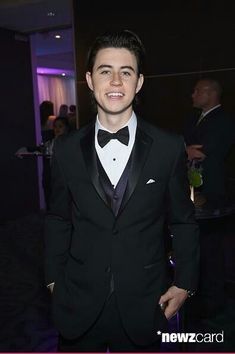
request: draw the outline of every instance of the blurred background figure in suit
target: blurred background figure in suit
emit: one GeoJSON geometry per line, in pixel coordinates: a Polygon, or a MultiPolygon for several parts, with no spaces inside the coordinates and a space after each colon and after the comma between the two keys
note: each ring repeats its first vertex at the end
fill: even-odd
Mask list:
{"type": "Polygon", "coordinates": [[[68,115],[68,111],[69,109],[67,104],[61,104],[59,110],[58,118],[59,117],[66,117],[67,119],[68,115]]]}
{"type": "Polygon", "coordinates": [[[194,109],[190,118],[186,120],[184,130],[184,135],[189,162],[195,161],[201,165],[202,171],[203,184],[199,189],[203,196],[206,203],[212,207],[216,207],[222,205],[226,202],[225,160],[228,153],[235,141],[235,122],[224,109],[221,104],[221,99],[222,89],[218,81],[209,78],[205,78],[196,82],[192,96],[193,105],[194,109]]]}
{"type": "Polygon", "coordinates": [[[67,117],[63,117],[57,116],[53,123],[54,137],[55,135],[55,139],[56,138],[61,135],[66,134],[68,133],[70,129],[69,126],[69,122],[67,117]]]}
{"type": "Polygon", "coordinates": [[[73,130],[77,129],[76,114],[76,105],[73,104],[69,106],[69,111],[68,115],[70,127],[71,130],[73,130]]]}
{"type": "Polygon", "coordinates": [[[193,307],[198,316],[209,317],[214,316],[223,309],[226,303],[225,280],[224,237],[226,233],[226,216],[222,217],[230,202],[226,177],[226,158],[235,141],[235,122],[230,115],[226,112],[221,103],[222,89],[218,81],[210,78],[204,78],[197,81],[192,94],[193,108],[192,115],[185,121],[184,134],[189,166],[195,166],[201,168],[202,180],[202,185],[196,189],[194,203],[204,213],[202,218],[198,219],[200,230],[200,270],[199,285],[197,294],[193,300],[195,303],[193,307]]]}
{"type": "Polygon", "coordinates": [[[53,102],[49,101],[42,101],[40,104],[39,108],[40,110],[41,128],[42,142],[44,142],[54,137],[54,133],[52,128],[53,120],[55,119],[54,112],[54,106],[53,102]]]}
{"type": "Polygon", "coordinates": [[[43,162],[42,183],[44,191],[44,192],[46,207],[47,211],[49,207],[49,201],[51,190],[51,164],[50,164],[55,140],[56,139],[60,136],[68,133],[70,129],[68,119],[65,117],[61,117],[59,116],[54,119],[53,124],[53,138],[46,141],[43,146],[43,162]]]}

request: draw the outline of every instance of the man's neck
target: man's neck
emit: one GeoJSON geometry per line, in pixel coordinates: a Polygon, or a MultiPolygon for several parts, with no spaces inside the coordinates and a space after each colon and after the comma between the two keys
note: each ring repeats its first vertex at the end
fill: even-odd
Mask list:
{"type": "Polygon", "coordinates": [[[133,111],[131,110],[129,110],[125,112],[124,113],[115,115],[116,114],[109,114],[102,112],[98,112],[98,118],[102,126],[106,129],[111,132],[116,132],[127,124],[131,117],[133,111]]]}

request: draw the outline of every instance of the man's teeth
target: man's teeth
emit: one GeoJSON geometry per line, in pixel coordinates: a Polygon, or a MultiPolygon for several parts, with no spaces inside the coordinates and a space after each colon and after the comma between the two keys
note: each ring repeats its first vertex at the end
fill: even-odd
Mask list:
{"type": "Polygon", "coordinates": [[[124,95],[121,93],[114,92],[112,93],[108,93],[108,95],[107,93],[108,97],[112,96],[119,97],[117,96],[121,97],[124,95]]]}

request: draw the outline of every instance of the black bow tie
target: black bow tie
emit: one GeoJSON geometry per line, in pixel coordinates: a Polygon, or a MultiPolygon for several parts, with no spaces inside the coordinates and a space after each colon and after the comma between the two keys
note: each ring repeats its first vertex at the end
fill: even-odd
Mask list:
{"type": "Polygon", "coordinates": [[[129,139],[129,131],[127,126],[119,130],[115,133],[111,133],[107,131],[100,129],[99,128],[97,137],[99,145],[103,148],[111,139],[117,139],[122,143],[126,145],[128,145],[129,139]]]}

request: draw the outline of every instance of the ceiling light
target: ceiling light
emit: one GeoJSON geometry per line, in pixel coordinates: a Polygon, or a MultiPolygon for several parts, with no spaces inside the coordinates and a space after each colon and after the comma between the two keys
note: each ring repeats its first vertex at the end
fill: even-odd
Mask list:
{"type": "Polygon", "coordinates": [[[54,36],[54,38],[59,39],[61,38],[61,35],[57,34],[54,36]]]}
{"type": "Polygon", "coordinates": [[[74,71],[70,70],[61,69],[57,68],[41,67],[37,67],[37,74],[52,75],[59,76],[57,75],[62,76],[74,78],[74,71]]]}

